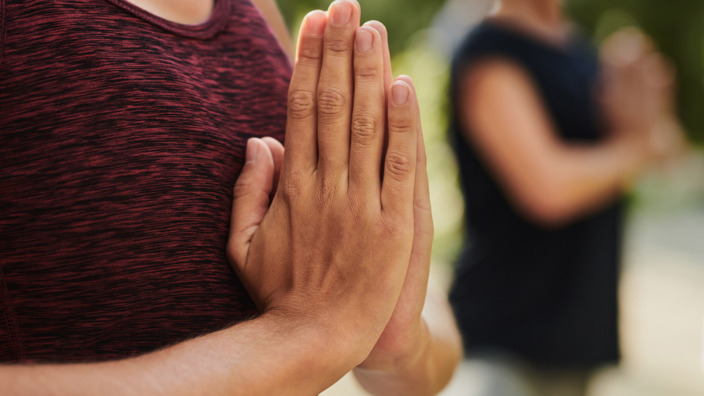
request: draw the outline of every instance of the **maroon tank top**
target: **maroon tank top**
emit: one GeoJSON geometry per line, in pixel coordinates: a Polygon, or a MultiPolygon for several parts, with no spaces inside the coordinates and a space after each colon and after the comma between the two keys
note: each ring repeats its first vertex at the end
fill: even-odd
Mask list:
{"type": "Polygon", "coordinates": [[[249,0],[216,0],[212,17],[200,26],[186,26],[166,21],[121,0],[0,0],[0,361],[38,362],[99,360],[124,357],[148,351],[245,320],[257,312],[227,262],[225,254],[233,185],[242,167],[246,140],[254,135],[283,138],[286,109],[286,93],[292,67],[264,19],[249,0]]]}

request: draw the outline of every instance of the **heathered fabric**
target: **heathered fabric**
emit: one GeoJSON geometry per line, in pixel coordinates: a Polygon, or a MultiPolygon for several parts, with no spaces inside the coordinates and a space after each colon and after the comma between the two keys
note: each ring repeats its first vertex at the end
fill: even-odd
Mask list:
{"type": "Polygon", "coordinates": [[[246,140],[254,135],[283,138],[286,108],[286,93],[292,67],[264,19],[249,0],[217,0],[211,18],[204,24],[189,27],[163,20],[121,0],[0,0],[0,231],[0,361],[30,362],[99,360],[126,357],[161,347],[250,318],[257,311],[227,262],[225,253],[233,186],[243,164],[246,140]]]}

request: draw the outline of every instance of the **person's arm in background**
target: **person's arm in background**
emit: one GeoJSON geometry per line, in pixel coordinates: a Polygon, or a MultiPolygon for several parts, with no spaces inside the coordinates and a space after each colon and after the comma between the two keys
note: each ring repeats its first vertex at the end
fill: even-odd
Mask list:
{"type": "Polygon", "coordinates": [[[608,139],[597,145],[582,145],[566,143],[560,140],[533,83],[522,69],[509,61],[501,59],[486,60],[467,69],[460,81],[459,108],[467,140],[473,143],[501,183],[514,199],[514,205],[528,217],[545,226],[559,225],[596,209],[623,193],[637,173],[659,155],[672,150],[679,138],[678,129],[672,128],[671,101],[672,82],[660,57],[644,38],[638,39],[633,32],[619,33],[607,43],[604,53],[609,82],[604,88],[606,111],[610,118],[612,131],[608,139]]]}
{"type": "MultiPolygon", "coordinates": [[[[230,250],[237,271],[260,306],[263,315],[249,321],[142,356],[112,362],[72,364],[0,365],[0,392],[4,395],[228,395],[315,394],[325,389],[367,357],[392,314],[402,288],[413,245],[413,210],[418,132],[416,98],[408,81],[394,82],[395,95],[406,99],[385,105],[382,80],[367,78],[367,86],[351,87],[353,69],[337,67],[342,60],[352,64],[352,51],[324,44],[323,29],[326,39],[351,47],[359,22],[359,7],[343,0],[332,11],[347,11],[349,22],[328,29],[324,12],[311,13],[302,27],[298,60],[291,83],[287,132],[289,147],[280,175],[280,188],[261,224],[252,223],[251,207],[247,207],[248,196],[267,196],[273,187],[273,168],[282,161],[276,150],[254,139],[248,143],[247,162],[236,186],[232,228],[230,250]],[[384,134],[372,144],[349,127],[349,120],[361,115],[388,131],[388,155],[382,156],[384,134]],[[375,101],[357,99],[364,95],[376,95],[375,101]],[[382,182],[378,171],[383,165],[386,176],[382,182]]],[[[377,38],[369,52],[355,60],[363,71],[382,63],[381,38],[377,38]]]]}

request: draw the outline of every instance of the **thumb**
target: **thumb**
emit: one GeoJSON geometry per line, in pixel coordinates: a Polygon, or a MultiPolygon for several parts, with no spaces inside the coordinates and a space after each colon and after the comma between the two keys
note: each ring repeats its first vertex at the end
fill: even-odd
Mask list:
{"type": "Polygon", "coordinates": [[[274,166],[274,171],[273,188],[270,194],[271,198],[275,195],[277,190],[280,177],[283,160],[284,152],[284,146],[277,140],[271,137],[263,137],[262,140],[268,147],[273,158],[274,166]]]}
{"type": "Polygon", "coordinates": [[[268,145],[258,138],[251,138],[247,141],[246,154],[246,161],[241,173],[234,187],[233,202],[231,215],[230,232],[227,251],[231,265],[241,270],[246,260],[250,243],[253,236],[268,210],[273,185],[275,169],[274,160],[268,145]]]}

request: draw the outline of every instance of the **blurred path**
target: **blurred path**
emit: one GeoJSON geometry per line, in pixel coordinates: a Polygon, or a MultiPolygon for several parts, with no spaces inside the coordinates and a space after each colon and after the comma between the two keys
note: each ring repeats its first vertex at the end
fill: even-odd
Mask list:
{"type": "Polygon", "coordinates": [[[622,339],[624,359],[621,368],[605,371],[594,380],[592,396],[670,396],[704,395],[704,364],[702,360],[704,332],[704,208],[695,208],[665,215],[635,216],[630,227],[621,293],[622,307],[622,339]]]}

